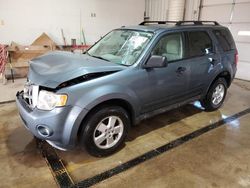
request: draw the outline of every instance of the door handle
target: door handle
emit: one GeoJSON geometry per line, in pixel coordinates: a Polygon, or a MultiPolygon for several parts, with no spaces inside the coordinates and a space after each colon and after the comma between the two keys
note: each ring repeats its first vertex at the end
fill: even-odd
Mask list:
{"type": "Polygon", "coordinates": [[[215,58],[209,57],[208,59],[211,64],[214,65],[217,60],[215,58]]]}
{"type": "Polygon", "coordinates": [[[182,73],[186,71],[186,67],[178,67],[176,71],[178,73],[182,73]]]}

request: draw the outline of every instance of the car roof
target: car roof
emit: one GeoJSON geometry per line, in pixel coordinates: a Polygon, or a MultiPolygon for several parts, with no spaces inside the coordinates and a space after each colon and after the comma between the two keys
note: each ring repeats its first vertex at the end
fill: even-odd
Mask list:
{"type": "Polygon", "coordinates": [[[198,29],[207,29],[214,28],[212,29],[219,28],[227,28],[221,25],[215,25],[209,24],[197,25],[191,24],[193,25],[185,25],[167,24],[148,24],[150,25],[146,25],[128,26],[123,26],[122,29],[136,30],[141,31],[157,33],[159,33],[167,31],[180,30],[185,31],[183,30],[198,29]]]}

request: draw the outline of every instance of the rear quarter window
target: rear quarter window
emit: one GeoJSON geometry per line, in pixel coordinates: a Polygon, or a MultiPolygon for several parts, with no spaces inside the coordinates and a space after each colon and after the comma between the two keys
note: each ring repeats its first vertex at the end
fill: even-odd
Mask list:
{"type": "Polygon", "coordinates": [[[220,46],[222,47],[223,51],[228,51],[236,49],[235,44],[233,38],[231,34],[228,30],[224,29],[217,29],[219,30],[214,30],[213,32],[218,41],[220,46]]]}

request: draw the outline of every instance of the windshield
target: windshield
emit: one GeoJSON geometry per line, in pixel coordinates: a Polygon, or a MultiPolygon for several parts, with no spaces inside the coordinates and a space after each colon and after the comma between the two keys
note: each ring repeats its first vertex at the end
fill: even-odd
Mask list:
{"type": "Polygon", "coordinates": [[[88,50],[87,54],[91,56],[109,61],[113,63],[129,66],[134,64],[137,60],[148,43],[152,37],[154,35],[151,33],[138,31],[126,30],[114,30],[108,34],[91,48],[91,49],[88,50]]]}

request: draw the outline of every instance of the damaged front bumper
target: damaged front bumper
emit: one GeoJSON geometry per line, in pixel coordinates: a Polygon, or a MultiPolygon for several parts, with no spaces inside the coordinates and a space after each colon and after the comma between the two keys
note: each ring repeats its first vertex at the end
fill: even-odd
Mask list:
{"type": "Polygon", "coordinates": [[[73,148],[76,144],[77,140],[77,132],[82,120],[81,116],[88,112],[83,109],[77,106],[70,106],[58,107],[50,111],[46,111],[35,108],[32,109],[28,104],[23,97],[23,91],[20,92],[17,92],[16,97],[16,102],[20,116],[26,128],[36,137],[40,139],[45,140],[54,147],[62,150],[69,149],[73,148]]]}

